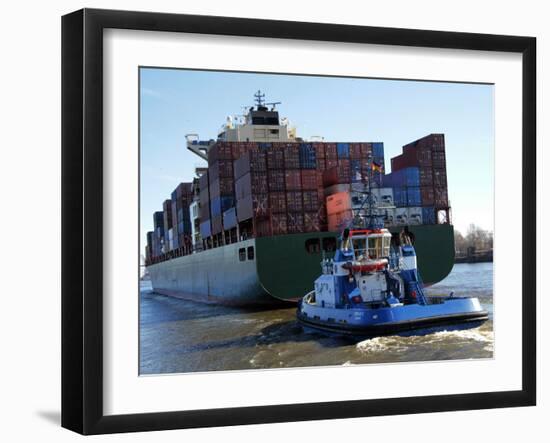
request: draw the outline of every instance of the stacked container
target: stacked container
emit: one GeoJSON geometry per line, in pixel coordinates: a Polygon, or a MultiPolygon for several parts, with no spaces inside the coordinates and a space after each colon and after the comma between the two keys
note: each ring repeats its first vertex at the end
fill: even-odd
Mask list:
{"type": "Polygon", "coordinates": [[[421,221],[419,223],[429,224],[437,222],[436,214],[440,211],[446,212],[448,221],[449,206],[447,184],[444,134],[430,134],[403,147],[403,153],[391,159],[392,173],[384,177],[385,184],[393,183],[395,196],[395,184],[398,180],[398,174],[405,174],[414,169],[418,171],[418,179],[419,195],[415,192],[411,195],[407,194],[406,199],[401,195],[401,201],[396,196],[396,205],[411,208],[421,208],[411,210],[407,218],[421,221]]]}
{"type": "Polygon", "coordinates": [[[171,209],[172,227],[173,231],[172,240],[172,249],[185,248],[190,248],[192,243],[191,238],[192,232],[190,215],[189,210],[189,206],[192,202],[194,197],[193,190],[193,183],[188,182],[178,184],[176,189],[172,192],[171,209]]]}

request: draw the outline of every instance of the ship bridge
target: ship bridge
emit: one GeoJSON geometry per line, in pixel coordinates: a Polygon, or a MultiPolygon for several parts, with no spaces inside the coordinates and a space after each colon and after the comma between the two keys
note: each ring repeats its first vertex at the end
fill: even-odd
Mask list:
{"type": "Polygon", "coordinates": [[[265,103],[265,95],[259,89],[254,96],[256,102],[255,106],[246,108],[246,114],[240,119],[230,116],[227,117],[226,122],[222,127],[217,136],[217,140],[200,141],[198,134],[186,134],[187,148],[207,161],[208,151],[217,141],[234,142],[291,142],[296,141],[296,132],[295,128],[290,127],[287,118],[280,118],[279,113],[276,108],[281,102],[265,103]]]}

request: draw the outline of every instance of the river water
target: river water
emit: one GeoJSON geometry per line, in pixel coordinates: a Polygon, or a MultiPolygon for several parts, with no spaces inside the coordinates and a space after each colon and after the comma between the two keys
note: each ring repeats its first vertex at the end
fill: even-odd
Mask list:
{"type": "Polygon", "coordinates": [[[378,337],[360,341],[337,337],[331,337],[302,329],[295,321],[296,307],[262,310],[255,310],[203,304],[155,294],[147,281],[142,283],[140,298],[140,374],[178,373],[187,372],[360,364],[482,358],[493,358],[493,263],[471,264],[456,264],[448,277],[439,283],[427,289],[428,295],[443,295],[448,294],[476,296],[490,315],[490,319],[479,327],[465,330],[444,329],[421,335],[395,336],[378,337]]]}

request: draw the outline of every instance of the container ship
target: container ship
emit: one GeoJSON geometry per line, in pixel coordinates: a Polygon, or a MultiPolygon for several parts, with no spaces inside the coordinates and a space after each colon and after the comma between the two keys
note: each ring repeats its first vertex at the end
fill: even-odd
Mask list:
{"type": "Polygon", "coordinates": [[[265,94],[255,93],[255,106],[249,107],[243,117],[229,117],[216,137],[203,142],[196,133],[186,135],[187,148],[207,163],[208,167],[198,168],[192,181],[180,183],[153,217],[154,230],[147,233],[145,264],[155,292],[197,301],[242,306],[265,305],[297,301],[310,291],[323,259],[334,255],[340,231],[361,212],[367,178],[373,181],[368,188],[383,210],[384,226],[397,238],[405,234],[414,245],[425,286],[433,284],[448,276],[454,262],[454,235],[448,198],[444,134],[430,134],[404,146],[401,154],[391,159],[391,173],[385,174],[384,144],[380,142],[328,142],[323,139],[307,140],[300,138],[286,118],[280,118],[276,103],[265,103],[265,94]]]}

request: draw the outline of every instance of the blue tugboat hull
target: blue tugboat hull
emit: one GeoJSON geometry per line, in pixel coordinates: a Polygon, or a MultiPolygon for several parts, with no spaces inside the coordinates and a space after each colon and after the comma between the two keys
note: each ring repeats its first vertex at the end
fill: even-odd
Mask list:
{"type": "Polygon", "coordinates": [[[447,298],[427,305],[413,304],[391,307],[382,307],[374,309],[361,307],[355,308],[334,308],[322,307],[303,302],[299,305],[297,315],[299,322],[308,327],[320,330],[344,335],[373,336],[385,335],[418,329],[429,328],[433,326],[470,323],[473,328],[488,319],[488,312],[482,309],[477,298],[447,298]]]}

